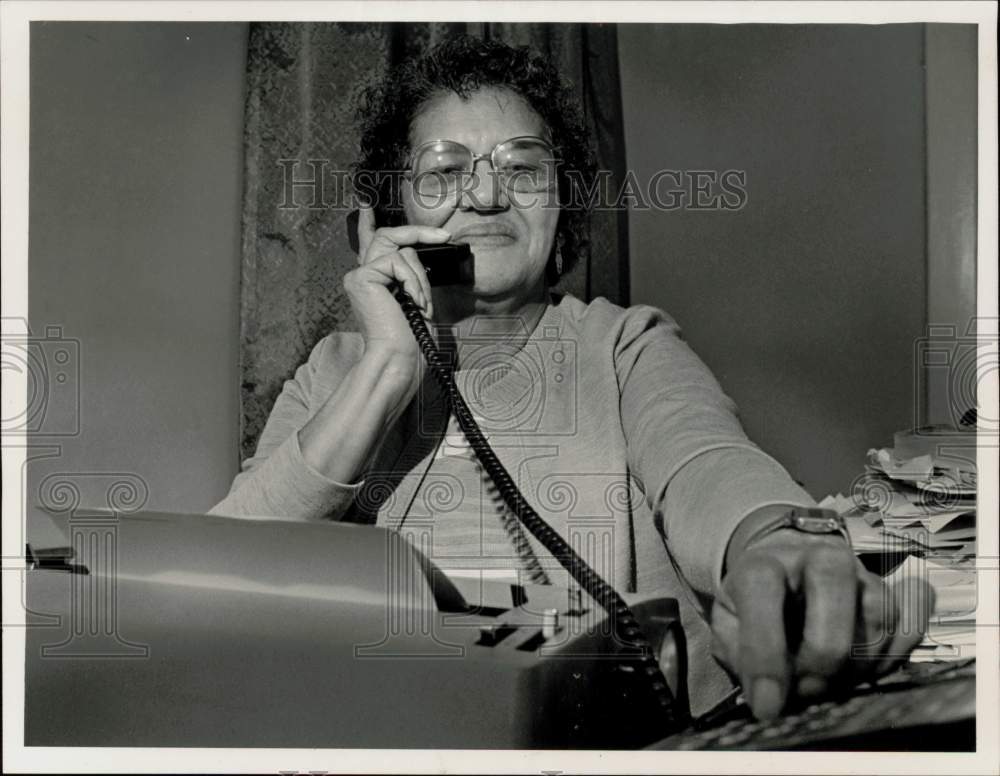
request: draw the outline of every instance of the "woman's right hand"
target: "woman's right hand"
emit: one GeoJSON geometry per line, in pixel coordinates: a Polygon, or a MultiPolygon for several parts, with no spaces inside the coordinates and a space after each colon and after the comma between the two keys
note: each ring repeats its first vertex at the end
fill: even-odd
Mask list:
{"type": "Polygon", "coordinates": [[[393,296],[393,286],[401,284],[429,318],[432,313],[430,284],[412,246],[416,243],[445,243],[451,236],[443,230],[418,225],[376,229],[371,209],[361,209],[359,216],[359,266],[345,275],[344,287],[360,326],[365,344],[364,355],[347,373],[338,386],[298,432],[299,447],[306,464],[330,480],[341,483],[354,483],[374,459],[389,427],[411,401],[423,377],[423,356],[398,303],[393,296]]]}
{"type": "Polygon", "coordinates": [[[343,282],[365,341],[366,353],[389,359],[392,365],[392,372],[408,395],[399,397],[408,401],[422,374],[422,355],[403,313],[393,294],[394,286],[400,284],[421,308],[427,319],[433,315],[431,288],[424,269],[411,245],[419,243],[446,243],[451,236],[447,231],[432,227],[413,225],[375,228],[373,209],[361,207],[359,214],[359,266],[345,275],[343,282]]]}

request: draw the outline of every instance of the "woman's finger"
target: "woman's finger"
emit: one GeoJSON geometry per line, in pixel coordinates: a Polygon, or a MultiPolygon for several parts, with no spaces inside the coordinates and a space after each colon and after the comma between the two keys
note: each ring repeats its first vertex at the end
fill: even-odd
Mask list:
{"type": "Polygon", "coordinates": [[[738,619],[730,610],[722,606],[714,605],[712,609],[711,619],[712,627],[712,641],[711,650],[713,655],[731,670],[738,671],[739,642],[740,636],[738,619]]]}
{"type": "Polygon", "coordinates": [[[888,589],[891,597],[895,599],[899,614],[897,626],[892,639],[877,670],[879,674],[885,673],[908,658],[913,649],[922,641],[927,631],[929,621],[935,606],[935,590],[926,580],[915,577],[907,577],[888,589]]]}
{"type": "Polygon", "coordinates": [[[786,701],[791,667],[788,654],[784,613],[788,586],[784,568],[780,562],[764,553],[744,557],[740,565],[727,575],[726,586],[733,600],[739,621],[739,662],[738,669],[754,715],[761,719],[774,719],[782,710],[786,701]]]}
{"type": "Polygon", "coordinates": [[[447,242],[452,235],[446,230],[434,227],[414,225],[396,227],[385,227],[375,230],[365,254],[365,262],[371,261],[383,254],[398,251],[400,247],[410,246],[419,243],[427,243],[438,244],[447,242]]]}
{"type": "Polygon", "coordinates": [[[366,206],[361,206],[358,210],[359,215],[358,220],[358,241],[359,245],[358,264],[364,263],[364,260],[368,253],[368,249],[375,235],[376,227],[374,209],[366,206]]]}
{"type": "Polygon", "coordinates": [[[805,599],[805,616],[801,641],[796,662],[799,694],[807,697],[821,694],[826,690],[829,680],[844,670],[850,657],[855,631],[858,579],[853,555],[846,546],[832,546],[822,545],[812,550],[802,568],[802,588],[805,599]]]}
{"type": "Polygon", "coordinates": [[[899,616],[898,602],[886,586],[881,578],[862,569],[859,575],[858,598],[857,608],[858,612],[854,643],[852,647],[852,673],[857,680],[869,680],[877,676],[882,671],[881,667],[888,652],[898,626],[899,616]]]}
{"type": "Polygon", "coordinates": [[[394,282],[400,285],[414,300],[420,307],[426,307],[427,301],[424,296],[420,281],[414,270],[398,251],[381,257],[363,267],[358,271],[368,271],[376,274],[381,285],[389,286],[394,282]]]}
{"type": "Polygon", "coordinates": [[[451,234],[448,230],[437,227],[410,224],[393,227],[386,227],[376,231],[376,237],[385,238],[400,246],[409,245],[422,242],[435,243],[444,243],[450,239],[451,234]]]}

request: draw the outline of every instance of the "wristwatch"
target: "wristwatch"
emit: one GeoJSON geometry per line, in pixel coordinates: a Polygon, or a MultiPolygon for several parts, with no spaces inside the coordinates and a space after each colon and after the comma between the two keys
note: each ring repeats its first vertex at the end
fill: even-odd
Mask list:
{"type": "Polygon", "coordinates": [[[844,518],[833,510],[818,508],[793,507],[773,520],[765,523],[757,528],[743,544],[744,549],[749,548],[752,544],[773,533],[781,530],[790,529],[814,535],[833,534],[840,534],[851,548],[851,542],[844,518]]]}

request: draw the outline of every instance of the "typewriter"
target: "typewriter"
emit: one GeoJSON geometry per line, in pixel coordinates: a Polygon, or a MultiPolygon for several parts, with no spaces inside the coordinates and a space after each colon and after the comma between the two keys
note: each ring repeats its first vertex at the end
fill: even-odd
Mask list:
{"type": "Polygon", "coordinates": [[[45,518],[28,535],[25,744],[31,746],[382,748],[799,749],[972,750],[975,743],[975,662],[914,666],[834,699],[797,708],[769,723],[755,722],[737,694],[698,720],[688,714],[684,636],[674,599],[628,600],[668,685],[669,708],[649,688],[648,665],[635,661],[602,609],[585,596],[561,588],[448,578],[398,534],[369,526],[143,513],[45,518]]]}
{"type": "Polygon", "coordinates": [[[676,600],[643,600],[633,605],[671,687],[672,708],[657,704],[639,664],[629,658],[605,615],[584,597],[559,588],[448,578],[397,533],[370,526],[142,513],[123,516],[64,519],[49,539],[28,538],[25,744],[59,746],[635,748],[665,735],[675,716],[686,721],[685,653],[676,600]]]}

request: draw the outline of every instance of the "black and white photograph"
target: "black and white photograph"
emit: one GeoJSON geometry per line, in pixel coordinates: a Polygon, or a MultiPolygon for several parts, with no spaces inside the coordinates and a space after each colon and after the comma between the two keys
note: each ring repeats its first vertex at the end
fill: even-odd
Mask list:
{"type": "Polygon", "coordinates": [[[994,3],[86,3],[3,3],[3,591],[5,772],[823,772],[997,772],[998,567],[997,14],[994,3]]]}

